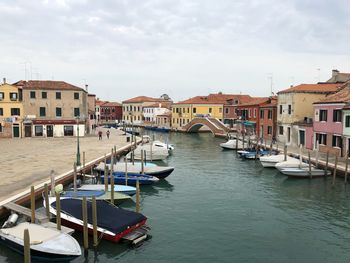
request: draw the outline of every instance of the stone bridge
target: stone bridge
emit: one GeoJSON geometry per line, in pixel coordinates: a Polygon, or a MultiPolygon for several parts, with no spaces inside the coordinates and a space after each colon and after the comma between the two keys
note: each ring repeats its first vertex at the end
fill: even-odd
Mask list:
{"type": "Polygon", "coordinates": [[[198,132],[199,129],[204,126],[208,127],[213,134],[216,135],[226,135],[230,130],[229,128],[224,125],[221,121],[215,118],[205,117],[196,117],[190,122],[184,126],[182,128],[183,131],[190,132],[198,132]]]}

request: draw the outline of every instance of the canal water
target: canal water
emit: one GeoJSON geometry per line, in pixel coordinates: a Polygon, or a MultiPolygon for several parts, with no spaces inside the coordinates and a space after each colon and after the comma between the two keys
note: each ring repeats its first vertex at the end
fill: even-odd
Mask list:
{"type": "MultiPolygon", "coordinates": [[[[339,179],[333,188],[330,179],[296,180],[288,179],[273,169],[263,169],[258,161],[245,161],[240,159],[231,151],[224,151],[217,145],[224,140],[215,138],[210,134],[189,134],[171,133],[169,139],[175,146],[174,154],[168,159],[167,164],[176,167],[175,171],[165,180],[153,186],[143,186],[141,190],[141,210],[148,218],[148,224],[151,228],[152,238],[134,250],[125,245],[101,241],[97,251],[89,250],[88,255],[80,257],[72,262],[252,262],[350,262],[350,188],[339,179]]],[[[22,262],[22,257],[4,247],[0,247],[0,262],[22,262]]],[[[81,234],[77,233],[74,235],[82,245],[81,234]]],[[[133,203],[123,205],[131,210],[135,207],[133,203]]]]}

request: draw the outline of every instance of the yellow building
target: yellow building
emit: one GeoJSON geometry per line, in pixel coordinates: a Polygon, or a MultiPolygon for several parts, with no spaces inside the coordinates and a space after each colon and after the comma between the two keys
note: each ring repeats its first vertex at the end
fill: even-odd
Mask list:
{"type": "Polygon", "coordinates": [[[6,83],[6,81],[4,78],[4,83],[0,85],[0,138],[9,138],[18,137],[16,138],[22,137],[22,127],[23,115],[22,94],[22,90],[15,86],[6,83]]]}
{"type": "Polygon", "coordinates": [[[179,128],[185,125],[190,122],[193,118],[198,117],[210,117],[218,119],[221,121],[223,120],[223,109],[225,98],[220,98],[224,96],[221,96],[218,98],[217,94],[211,94],[208,96],[197,96],[177,103],[173,104],[172,111],[172,128],[179,128]]]}
{"type": "Polygon", "coordinates": [[[153,105],[155,103],[160,103],[166,107],[167,106],[171,107],[170,106],[172,103],[171,99],[155,98],[144,96],[139,96],[124,101],[122,102],[123,116],[123,121],[126,123],[132,123],[138,125],[139,125],[144,123],[144,115],[143,108],[149,106],[153,105]]]}

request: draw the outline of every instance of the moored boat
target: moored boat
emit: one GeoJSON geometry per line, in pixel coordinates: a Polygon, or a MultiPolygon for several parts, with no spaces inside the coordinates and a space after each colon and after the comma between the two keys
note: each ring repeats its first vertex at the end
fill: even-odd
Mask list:
{"type": "MultiPolygon", "coordinates": [[[[59,194],[63,197],[76,198],[81,199],[84,197],[86,197],[90,199],[94,196],[96,197],[96,200],[102,200],[111,201],[111,192],[109,191],[105,192],[104,190],[102,191],[84,190],[80,190],[82,191],[65,191],[59,194]]],[[[131,199],[132,198],[128,195],[116,192],[114,194],[114,202],[115,204],[119,204],[127,200],[131,199]]]]}
{"type": "MultiPolygon", "coordinates": [[[[127,184],[130,185],[136,185],[136,182],[139,181],[139,184],[142,185],[150,185],[154,183],[159,181],[160,180],[156,177],[147,175],[137,174],[129,174],[128,172],[127,179],[127,184]]],[[[121,174],[113,174],[115,184],[125,184],[126,179],[125,174],[125,173],[121,174]]],[[[102,184],[104,182],[105,178],[105,177],[103,174],[101,177],[102,184]]],[[[108,183],[110,183],[110,177],[108,177],[108,183]]]]}
{"type": "MultiPolygon", "coordinates": [[[[115,185],[114,187],[114,191],[120,193],[132,196],[136,194],[136,188],[131,186],[121,185],[115,185]]],[[[105,185],[103,184],[84,184],[78,188],[78,190],[85,191],[104,191],[105,189],[105,185]]],[[[108,191],[111,191],[111,185],[108,185],[108,191]]]]}
{"type": "MultiPolygon", "coordinates": [[[[97,200],[97,230],[98,234],[101,238],[115,242],[121,241],[120,239],[144,225],[147,219],[143,214],[119,208],[103,200],[97,200]]],[[[60,202],[61,208],[61,216],[62,224],[79,231],[83,231],[82,204],[82,200],[69,198],[61,198],[60,202]]],[[[50,206],[50,212],[54,215],[56,215],[56,198],[49,198],[50,206]]],[[[88,231],[90,235],[93,232],[92,217],[88,216],[88,231]]],[[[92,215],[92,205],[91,201],[87,201],[87,205],[88,215],[92,215]]]]}
{"type": "Polygon", "coordinates": [[[220,147],[224,148],[222,149],[236,150],[234,149],[241,150],[243,149],[243,145],[242,141],[238,140],[238,143],[236,139],[229,139],[228,141],[224,143],[220,143],[220,147]],[[236,147],[237,144],[237,149],[236,147]]]}
{"type": "Polygon", "coordinates": [[[24,243],[23,238],[25,229],[28,229],[30,238],[30,251],[32,259],[56,261],[69,261],[81,255],[81,251],[79,243],[71,236],[55,229],[36,224],[32,224],[27,222],[23,222],[9,228],[0,228],[0,243],[1,243],[7,246],[11,249],[22,254],[24,250],[24,243]]]}
{"type": "Polygon", "coordinates": [[[283,174],[289,176],[287,177],[299,178],[322,177],[330,175],[332,173],[329,171],[325,172],[325,171],[321,169],[311,168],[311,170],[308,169],[310,168],[304,167],[300,168],[284,168],[280,170],[279,171],[283,174]]]}
{"type": "MultiPolygon", "coordinates": [[[[276,155],[270,155],[262,156],[260,157],[260,161],[263,167],[268,167],[275,168],[275,165],[278,163],[283,162],[285,157],[284,154],[278,154],[276,155]]],[[[287,160],[289,160],[292,158],[288,156],[287,155],[287,160]]]]}
{"type": "Polygon", "coordinates": [[[301,160],[293,157],[291,157],[286,160],[288,161],[283,161],[276,164],[275,167],[276,169],[281,170],[285,168],[291,168],[308,167],[309,165],[307,163],[299,161],[301,160]]]}

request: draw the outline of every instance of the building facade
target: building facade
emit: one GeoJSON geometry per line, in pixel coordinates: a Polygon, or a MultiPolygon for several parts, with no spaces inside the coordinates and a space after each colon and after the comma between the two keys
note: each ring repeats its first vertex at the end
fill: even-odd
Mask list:
{"type": "Polygon", "coordinates": [[[4,78],[4,83],[0,85],[0,138],[18,138],[22,137],[22,129],[23,115],[22,94],[22,90],[17,87],[13,85],[7,84],[4,78]]]}
{"type": "Polygon", "coordinates": [[[100,121],[103,123],[111,123],[115,124],[116,123],[120,123],[122,120],[122,113],[123,115],[122,108],[122,104],[121,104],[117,102],[108,102],[108,101],[101,104],[100,105],[100,121]]]}
{"type": "Polygon", "coordinates": [[[88,105],[87,92],[83,89],[62,81],[45,81],[32,80],[28,81],[19,81],[13,84],[17,87],[22,90],[22,99],[24,114],[24,119],[23,123],[24,129],[24,137],[50,137],[77,136],[79,129],[79,135],[84,137],[86,129],[86,125],[88,118],[88,105]]]}
{"type": "Polygon", "coordinates": [[[296,86],[292,86],[285,90],[278,92],[277,122],[277,141],[291,145],[296,147],[300,145],[300,139],[304,136],[309,137],[304,132],[304,128],[313,123],[314,112],[313,103],[322,100],[328,95],[336,92],[342,84],[340,83],[320,83],[316,84],[303,84],[296,86]]]}

